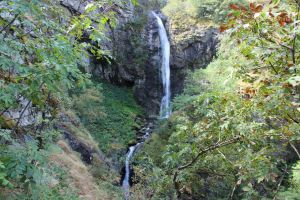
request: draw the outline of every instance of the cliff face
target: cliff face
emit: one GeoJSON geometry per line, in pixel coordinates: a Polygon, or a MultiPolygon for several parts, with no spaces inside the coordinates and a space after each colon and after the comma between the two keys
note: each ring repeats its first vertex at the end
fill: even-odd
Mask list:
{"type": "MultiPolygon", "coordinates": [[[[133,8],[130,4],[114,8],[117,16],[117,25],[113,29],[108,23],[106,29],[106,35],[107,39],[102,42],[101,46],[102,50],[110,51],[112,57],[100,58],[95,58],[87,49],[87,53],[90,55],[89,59],[84,60],[85,65],[84,67],[85,71],[90,72],[93,76],[102,78],[114,84],[133,88],[135,97],[138,103],[143,106],[146,112],[149,117],[154,117],[158,115],[162,96],[162,83],[160,75],[161,59],[161,49],[157,23],[153,15],[149,9],[144,6],[148,3],[140,1],[141,6],[133,8]]],[[[198,23],[191,26],[173,18],[168,18],[162,14],[160,14],[168,31],[169,37],[171,44],[171,56],[170,60],[171,74],[171,87],[172,97],[182,92],[185,78],[189,70],[205,67],[212,59],[216,52],[217,39],[218,31],[208,25],[198,23]]],[[[69,0],[62,0],[58,2],[64,10],[62,15],[66,16],[77,15],[84,12],[86,5],[91,1],[69,0]]],[[[16,116],[19,112],[9,111],[8,116],[16,116]]],[[[25,125],[29,124],[33,119],[28,119],[25,125]]],[[[96,11],[101,13],[101,10],[96,11]]]]}
{"type": "MultiPolygon", "coordinates": [[[[182,30],[172,29],[172,23],[165,17],[161,15],[169,32],[169,39],[171,43],[171,56],[170,60],[171,76],[171,89],[173,97],[182,92],[184,81],[189,70],[206,67],[214,57],[216,52],[217,38],[218,33],[216,29],[207,27],[202,27],[201,29],[195,30],[195,34],[190,39],[179,41],[176,40],[177,34],[181,33],[182,30]]],[[[158,33],[158,28],[155,20],[150,13],[148,16],[148,22],[145,28],[147,45],[146,46],[145,53],[147,53],[147,58],[142,71],[143,76],[139,76],[139,80],[135,83],[135,93],[138,100],[146,109],[149,115],[156,115],[159,111],[160,100],[162,96],[162,85],[160,76],[161,56],[160,50],[161,51],[158,33]]]]}
{"type": "MultiPolygon", "coordinates": [[[[111,64],[96,62],[96,73],[107,80],[114,83],[133,87],[136,99],[143,106],[150,117],[158,115],[162,93],[162,85],[160,76],[161,56],[161,50],[160,43],[156,21],[151,13],[147,12],[135,17],[131,18],[131,20],[121,24],[111,35],[114,48],[115,63],[111,64]]],[[[217,37],[218,33],[216,29],[204,26],[194,31],[193,37],[185,40],[177,41],[177,36],[182,33],[180,29],[172,29],[171,23],[162,14],[161,16],[169,30],[171,45],[171,77],[172,97],[178,94],[183,90],[184,81],[188,71],[198,68],[205,67],[212,59],[216,53],[217,37]]]]}
{"type": "Polygon", "coordinates": [[[218,30],[214,28],[204,26],[198,29],[193,29],[193,36],[184,40],[178,41],[176,40],[179,34],[182,34],[181,30],[170,28],[172,42],[171,51],[171,60],[172,80],[172,90],[174,95],[181,93],[183,88],[186,76],[188,71],[192,71],[198,68],[204,68],[211,62],[213,58],[216,54],[216,48],[218,41],[217,37],[218,35],[218,30]]]}
{"type": "MultiPolygon", "coordinates": [[[[104,42],[103,46],[113,50],[111,52],[113,59],[96,59],[91,56],[90,60],[86,61],[89,66],[86,70],[90,72],[96,77],[100,77],[114,84],[125,86],[133,87],[136,100],[145,108],[146,112],[149,117],[155,117],[159,112],[160,103],[162,95],[162,85],[160,76],[161,56],[161,50],[158,30],[158,26],[154,17],[149,10],[142,6],[132,8],[129,4],[117,10],[118,16],[118,20],[116,28],[107,27],[107,36],[109,40],[104,42]]],[[[169,39],[171,43],[171,83],[172,97],[178,94],[183,90],[184,81],[188,71],[193,69],[205,67],[212,59],[216,53],[217,35],[217,30],[207,25],[196,26],[192,29],[181,26],[176,26],[177,21],[170,20],[165,16],[160,14],[169,33],[169,39]]],[[[70,11],[74,13],[81,12],[85,5],[81,4],[79,0],[64,0],[60,2],[70,11]]],[[[145,2],[140,2],[141,5],[145,5],[145,2]]]]}

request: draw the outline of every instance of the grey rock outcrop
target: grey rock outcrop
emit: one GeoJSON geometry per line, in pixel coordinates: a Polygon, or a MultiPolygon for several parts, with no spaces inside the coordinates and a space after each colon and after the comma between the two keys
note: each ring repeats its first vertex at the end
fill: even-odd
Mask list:
{"type": "Polygon", "coordinates": [[[7,111],[3,113],[4,116],[11,120],[18,122],[18,126],[23,127],[29,126],[35,124],[39,115],[41,118],[41,113],[37,112],[35,108],[31,105],[33,104],[23,97],[21,97],[18,103],[20,103],[19,104],[18,108],[14,109],[7,110],[7,111]]]}
{"type": "Polygon", "coordinates": [[[86,1],[78,0],[61,0],[60,3],[61,5],[65,7],[73,14],[79,13],[83,13],[85,10],[86,5],[91,2],[93,1],[91,0],[86,1]]]}
{"type": "MultiPolygon", "coordinates": [[[[161,50],[157,24],[155,19],[151,12],[139,7],[133,9],[131,4],[129,4],[118,11],[117,27],[113,29],[108,26],[106,34],[109,39],[104,42],[101,46],[107,50],[111,50],[112,57],[106,57],[96,59],[91,56],[84,62],[90,63],[90,67],[84,69],[93,74],[93,76],[100,77],[114,84],[133,88],[136,99],[145,109],[149,117],[154,117],[158,115],[162,96],[162,84],[160,76],[161,57],[161,50]]],[[[168,21],[166,17],[160,14],[169,32],[171,44],[171,57],[170,61],[171,73],[171,88],[173,97],[181,92],[184,85],[184,81],[188,71],[205,67],[212,59],[216,52],[216,48],[218,31],[216,29],[203,26],[201,28],[197,27],[191,30],[183,30],[173,27],[172,23],[168,21]],[[178,39],[178,36],[183,37],[183,39],[178,39]]],[[[62,0],[61,4],[72,12],[82,13],[86,5],[79,0],[62,0]]]]}
{"type": "Polygon", "coordinates": [[[195,69],[204,68],[211,62],[213,58],[216,54],[216,49],[218,41],[218,29],[210,27],[206,27],[202,29],[194,30],[192,37],[181,41],[174,41],[175,35],[176,33],[169,31],[172,33],[171,36],[172,45],[171,46],[171,58],[170,64],[172,72],[171,77],[173,96],[181,93],[183,89],[185,78],[187,76],[187,72],[195,70],[195,69]]]}
{"type": "MultiPolygon", "coordinates": [[[[94,75],[99,76],[113,83],[123,86],[133,87],[135,96],[137,100],[145,109],[149,117],[154,117],[158,115],[162,96],[162,84],[160,76],[161,58],[161,49],[157,23],[151,12],[141,12],[136,15],[128,19],[121,19],[116,29],[112,30],[110,36],[113,48],[113,55],[115,59],[109,64],[103,60],[98,61],[93,72],[94,75]]],[[[205,67],[212,59],[216,52],[217,39],[218,31],[213,28],[205,28],[193,30],[192,37],[184,40],[176,41],[176,35],[181,34],[180,30],[172,30],[166,17],[161,14],[160,15],[164,22],[166,27],[169,27],[169,31],[171,44],[171,87],[173,97],[181,92],[184,85],[184,81],[188,71],[205,67]]]]}

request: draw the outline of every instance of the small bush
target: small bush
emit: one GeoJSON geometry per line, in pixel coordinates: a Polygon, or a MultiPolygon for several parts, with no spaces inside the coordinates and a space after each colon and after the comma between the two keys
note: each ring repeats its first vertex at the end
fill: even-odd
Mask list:
{"type": "MultiPolygon", "coordinates": [[[[9,199],[32,200],[41,200],[60,199],[58,200],[78,199],[77,193],[72,190],[66,182],[64,176],[64,171],[56,166],[50,163],[48,159],[51,153],[58,149],[51,141],[48,137],[43,140],[45,143],[44,148],[40,148],[40,142],[29,136],[25,136],[25,140],[24,143],[11,138],[6,130],[0,129],[0,199],[9,199]],[[11,145],[2,145],[6,143],[11,145]]],[[[56,133],[44,132],[47,136],[56,135],[56,133]]]]}
{"type": "Polygon", "coordinates": [[[229,8],[230,4],[245,4],[248,2],[245,0],[188,0],[184,1],[178,0],[170,0],[164,9],[164,12],[169,16],[173,16],[177,14],[184,15],[195,18],[208,20],[212,20],[218,23],[223,22],[230,9],[229,8]]]}

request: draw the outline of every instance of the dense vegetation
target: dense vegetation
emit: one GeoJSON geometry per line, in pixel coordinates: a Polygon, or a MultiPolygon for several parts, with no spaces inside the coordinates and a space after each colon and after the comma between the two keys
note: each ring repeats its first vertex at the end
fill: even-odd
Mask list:
{"type": "MultiPolygon", "coordinates": [[[[142,191],[142,195],[162,199],[174,199],[178,197],[186,199],[298,199],[300,194],[299,185],[299,145],[299,76],[300,58],[299,15],[300,1],[273,2],[264,4],[256,4],[252,3],[248,6],[237,4],[232,4],[229,18],[227,23],[221,26],[222,34],[217,58],[205,69],[195,70],[187,80],[184,93],[174,100],[174,112],[169,121],[162,125],[145,147],[145,152],[140,154],[136,169],[144,179],[136,188],[137,194],[142,191]],[[150,186],[145,190],[141,189],[145,184],[150,186]]],[[[178,5],[175,0],[173,4],[178,5]]]]}
{"type": "Polygon", "coordinates": [[[228,7],[232,4],[236,4],[237,3],[242,5],[246,5],[247,1],[248,0],[187,0],[183,1],[179,0],[172,0],[168,2],[168,3],[163,9],[164,12],[171,17],[174,17],[174,14],[178,15],[182,18],[186,18],[191,17],[199,20],[211,20],[217,22],[222,22],[226,19],[227,14],[228,16],[229,11],[228,7]]]}
{"type": "MultiPolygon", "coordinates": [[[[91,18],[89,14],[106,6],[110,8],[124,2],[120,1],[96,1],[86,6],[84,12],[72,16],[68,10],[60,5],[60,1],[36,0],[6,0],[0,2],[0,154],[0,199],[78,199],[82,198],[88,199],[100,196],[106,199],[118,195],[118,190],[114,190],[115,195],[108,195],[114,187],[110,184],[116,180],[114,172],[106,168],[104,162],[95,159],[90,171],[62,139],[61,132],[70,131],[84,145],[88,146],[95,152],[99,152],[98,144],[80,122],[72,109],[74,107],[83,106],[79,109],[86,109],[85,105],[81,105],[71,100],[70,91],[85,89],[90,84],[89,75],[79,69],[85,67],[84,62],[88,56],[87,49],[98,58],[111,56],[108,51],[100,48],[100,42],[107,39],[103,33],[108,21],[113,28],[115,21],[115,11],[108,9],[104,12],[98,12],[91,18]],[[92,171],[97,166],[98,171],[92,171]],[[102,174],[99,178],[99,170],[102,174]],[[86,44],[87,40],[92,42],[86,44]]],[[[99,88],[91,98],[97,98],[102,95],[99,88]]],[[[125,119],[133,120],[135,116],[130,116],[125,119]]],[[[127,134],[133,138],[131,131],[127,134]]],[[[130,110],[125,115],[131,115],[130,110]]],[[[95,100],[95,106],[99,100],[95,100]]],[[[91,90],[86,90],[87,94],[91,90]]]]}
{"type": "MultiPolygon", "coordinates": [[[[300,53],[300,0],[249,1],[245,0],[159,0],[141,1],[133,0],[138,18],[127,22],[122,29],[131,31],[128,40],[132,49],[132,65],[144,67],[147,58],[144,41],[139,37],[147,20],[144,11],[161,8],[170,19],[170,28],[179,32],[173,39],[173,44],[193,38],[196,29],[219,26],[221,31],[217,57],[205,68],[192,71],[186,79],[184,92],[173,100],[173,113],[170,118],[159,122],[155,131],[136,156],[134,164],[135,184],[132,189],[132,199],[277,199],[298,200],[300,195],[300,53]]],[[[143,110],[134,100],[131,88],[114,86],[85,72],[88,67],[86,61],[90,56],[110,64],[125,61],[127,57],[123,55],[116,55],[113,47],[108,47],[107,29],[113,30],[117,25],[117,15],[129,1],[117,0],[81,1],[86,4],[81,14],[60,5],[60,0],[0,0],[0,199],[48,200],[105,199],[123,199],[119,185],[120,178],[116,168],[120,168],[128,145],[136,143],[136,133],[143,122],[143,110]]]]}
{"type": "Polygon", "coordinates": [[[128,144],[135,143],[136,133],[142,123],[142,117],[143,113],[141,108],[135,102],[130,89],[116,87],[108,83],[103,82],[85,90],[77,96],[74,95],[73,98],[75,109],[80,117],[82,122],[98,143],[101,150],[111,157],[123,157],[128,144]]]}

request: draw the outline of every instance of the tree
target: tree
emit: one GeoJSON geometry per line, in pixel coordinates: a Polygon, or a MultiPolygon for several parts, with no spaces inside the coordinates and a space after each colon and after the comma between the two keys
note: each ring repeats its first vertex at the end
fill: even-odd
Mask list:
{"type": "Polygon", "coordinates": [[[223,35],[219,49],[218,56],[206,69],[196,71],[189,82],[183,95],[175,100],[177,109],[170,120],[169,128],[172,132],[166,142],[165,150],[162,154],[164,160],[163,164],[157,164],[165,174],[154,180],[159,184],[154,190],[156,195],[162,198],[165,193],[175,193],[182,199],[188,198],[203,199],[276,199],[279,191],[284,190],[284,181],[293,163],[300,159],[298,146],[300,137],[299,132],[299,121],[300,117],[299,108],[299,71],[300,63],[299,44],[299,1],[280,2],[276,1],[264,4],[250,4],[246,6],[235,4],[230,5],[232,11],[229,15],[228,22],[220,27],[221,31],[227,30],[223,35]]]}

